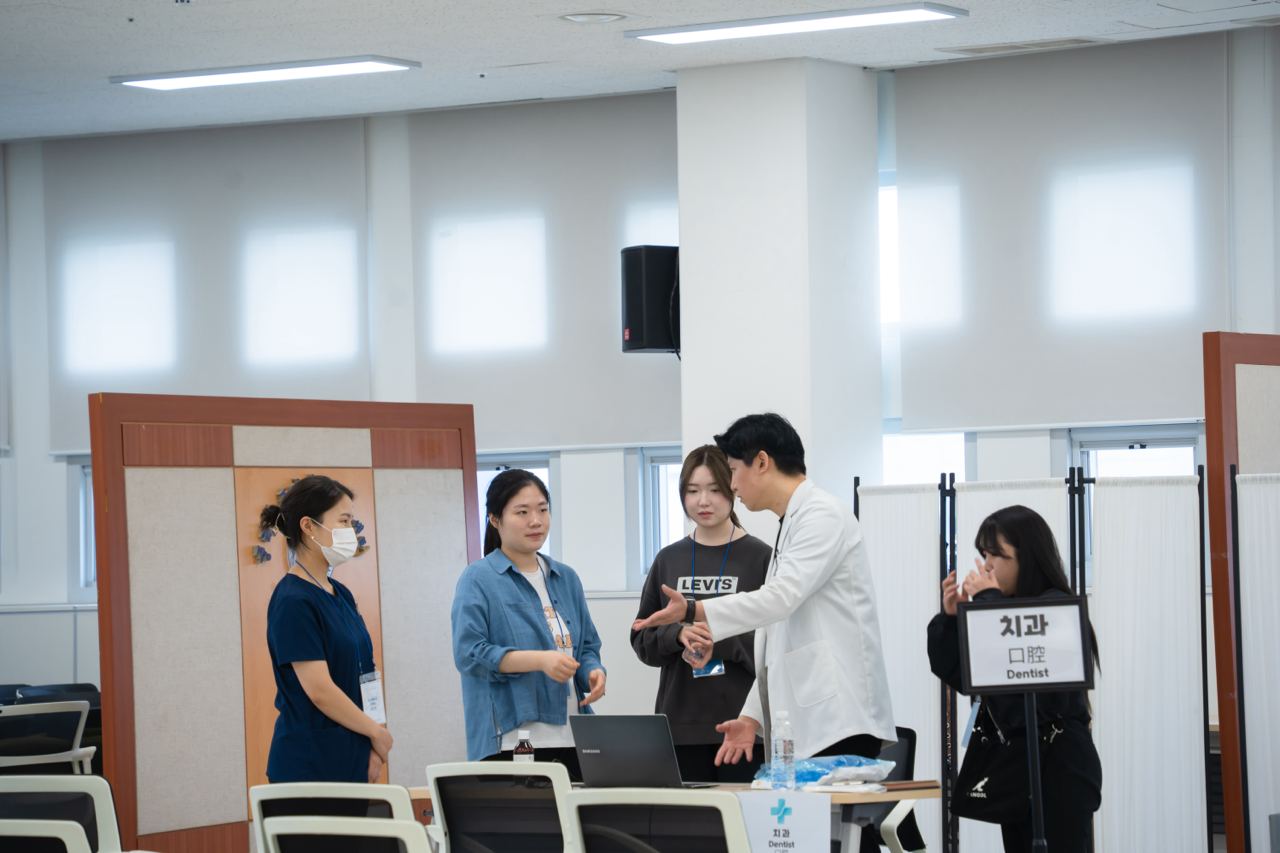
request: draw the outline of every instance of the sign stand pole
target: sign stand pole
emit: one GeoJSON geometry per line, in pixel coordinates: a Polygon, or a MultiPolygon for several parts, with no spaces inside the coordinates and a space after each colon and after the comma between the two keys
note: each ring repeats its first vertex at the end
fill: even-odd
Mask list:
{"type": "Polygon", "coordinates": [[[1024,708],[1026,723],[1026,733],[1032,817],[1032,853],[1047,853],[1048,848],[1045,834],[1042,793],[1036,692],[1024,693],[1024,708]]]}

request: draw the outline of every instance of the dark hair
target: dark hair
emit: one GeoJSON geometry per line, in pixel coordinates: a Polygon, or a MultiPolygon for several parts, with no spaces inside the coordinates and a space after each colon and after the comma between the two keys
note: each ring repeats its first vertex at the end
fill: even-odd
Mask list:
{"type": "Polygon", "coordinates": [[[508,469],[497,475],[491,482],[486,493],[486,523],[483,552],[485,556],[501,547],[501,538],[496,528],[489,520],[490,516],[501,517],[506,507],[519,491],[531,484],[536,486],[546,499],[550,507],[550,496],[547,488],[541,479],[531,472],[523,469],[508,469]]]}
{"type": "Polygon", "coordinates": [[[791,475],[802,475],[806,473],[803,444],[798,434],[789,421],[776,413],[765,413],[740,417],[723,434],[714,436],[715,444],[727,457],[749,463],[762,451],[770,457],[774,465],[781,473],[791,475]]]}
{"type": "Polygon", "coordinates": [[[278,505],[272,504],[262,508],[259,524],[262,531],[274,528],[284,535],[290,548],[297,548],[302,535],[300,524],[303,518],[319,519],[339,502],[343,496],[354,499],[355,495],[347,486],[327,476],[311,474],[296,481],[286,490],[278,505]]]}
{"type": "MultiPolygon", "coordinates": [[[[691,451],[685,458],[679,477],[679,485],[682,509],[684,505],[684,496],[694,471],[701,466],[707,467],[716,485],[730,502],[731,508],[729,517],[734,526],[742,527],[733,507],[734,497],[731,486],[731,473],[724,452],[714,445],[703,445],[691,451]]],[[[689,512],[685,509],[686,517],[689,512]]]]}
{"type": "MultiPolygon", "coordinates": [[[[983,520],[975,538],[975,548],[981,553],[1005,556],[999,543],[1000,536],[1017,551],[1018,573],[1015,596],[1021,598],[1038,597],[1049,589],[1056,589],[1068,595],[1072,593],[1052,530],[1042,516],[1026,506],[1014,505],[996,511],[983,520]]],[[[1090,635],[1095,667],[1100,663],[1095,633],[1090,625],[1090,635]]]]}

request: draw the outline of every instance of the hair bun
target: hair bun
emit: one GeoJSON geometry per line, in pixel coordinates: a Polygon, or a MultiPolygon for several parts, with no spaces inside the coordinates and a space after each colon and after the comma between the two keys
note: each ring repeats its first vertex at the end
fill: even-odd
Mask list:
{"type": "Polygon", "coordinates": [[[280,519],[283,514],[280,507],[275,504],[271,504],[264,507],[260,513],[259,524],[260,529],[264,530],[277,527],[280,519]]]}

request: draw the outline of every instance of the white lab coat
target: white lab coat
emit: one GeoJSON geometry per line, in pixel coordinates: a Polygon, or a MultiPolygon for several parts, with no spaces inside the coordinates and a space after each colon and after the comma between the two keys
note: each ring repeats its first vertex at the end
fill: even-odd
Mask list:
{"type": "MultiPolygon", "coordinates": [[[[773,723],[781,710],[789,711],[797,758],[808,757],[847,737],[867,733],[890,743],[896,740],[870,567],[858,522],[839,500],[806,480],[793,492],[784,515],[777,551],[764,585],[755,591],[719,597],[703,602],[706,621],[716,641],[755,629],[755,660],[767,663],[768,695],[773,723]]],[[[741,713],[760,721],[762,714],[758,682],[749,693],[741,713]]]]}

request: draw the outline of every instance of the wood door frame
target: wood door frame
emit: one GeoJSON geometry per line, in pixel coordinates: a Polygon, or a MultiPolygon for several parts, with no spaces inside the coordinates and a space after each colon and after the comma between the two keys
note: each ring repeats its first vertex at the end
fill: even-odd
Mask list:
{"type": "Polygon", "coordinates": [[[1280,336],[1209,331],[1203,335],[1203,355],[1209,522],[1214,631],[1225,827],[1229,852],[1244,853],[1246,846],[1244,755],[1242,749],[1239,657],[1241,650],[1236,640],[1240,615],[1236,609],[1235,558],[1232,547],[1231,493],[1232,489],[1231,465],[1239,466],[1236,380],[1237,366],[1245,364],[1280,366],[1280,336]]]}

